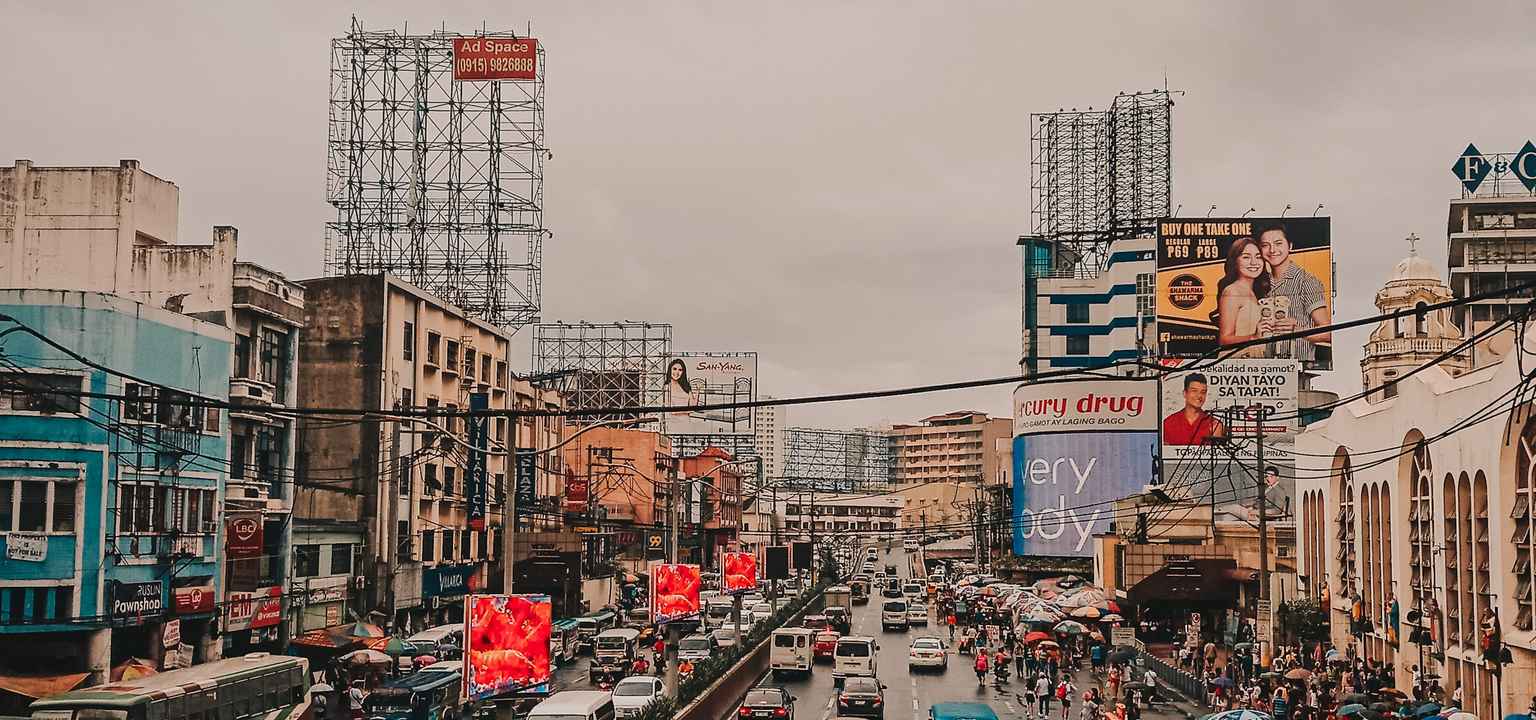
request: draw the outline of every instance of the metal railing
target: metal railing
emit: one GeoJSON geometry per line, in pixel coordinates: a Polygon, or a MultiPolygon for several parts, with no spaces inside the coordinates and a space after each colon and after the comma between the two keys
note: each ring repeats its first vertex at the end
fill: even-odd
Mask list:
{"type": "Polygon", "coordinates": [[[1138,664],[1151,669],[1157,676],[1162,684],[1173,689],[1195,703],[1203,705],[1205,700],[1205,683],[1203,679],[1169,664],[1164,660],[1142,650],[1138,650],[1138,664]]]}

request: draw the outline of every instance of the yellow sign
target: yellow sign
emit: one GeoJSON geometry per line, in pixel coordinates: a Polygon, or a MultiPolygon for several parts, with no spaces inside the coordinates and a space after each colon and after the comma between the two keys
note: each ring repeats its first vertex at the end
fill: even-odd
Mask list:
{"type": "Polygon", "coordinates": [[[595,534],[600,532],[600,528],[589,526],[577,526],[574,531],[580,534],[595,534]]]}

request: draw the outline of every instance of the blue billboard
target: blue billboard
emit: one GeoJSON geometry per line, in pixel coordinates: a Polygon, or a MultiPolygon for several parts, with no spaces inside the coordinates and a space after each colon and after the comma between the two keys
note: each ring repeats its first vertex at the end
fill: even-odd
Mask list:
{"type": "Polygon", "coordinates": [[[1158,449],[1157,383],[1146,379],[1104,379],[1029,383],[1014,392],[1013,489],[1012,543],[1015,556],[1091,557],[1094,553],[1092,535],[1107,532],[1114,517],[1114,501],[1141,493],[1147,485],[1155,483],[1154,459],[1158,449]]]}

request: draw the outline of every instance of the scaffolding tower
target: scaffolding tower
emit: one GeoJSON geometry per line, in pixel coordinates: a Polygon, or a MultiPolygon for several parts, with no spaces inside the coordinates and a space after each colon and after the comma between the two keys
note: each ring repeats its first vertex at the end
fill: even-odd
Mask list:
{"type": "Polygon", "coordinates": [[[892,440],[886,433],[864,429],[843,430],[791,427],[786,432],[782,476],[778,484],[782,487],[844,492],[885,491],[891,487],[893,467],[892,440]]]}
{"type": "MultiPolygon", "coordinates": [[[[468,314],[514,332],[539,318],[542,243],[547,233],[542,219],[544,163],[549,156],[544,130],[544,48],[538,45],[534,80],[459,81],[453,75],[453,39],[466,36],[441,30],[423,35],[364,30],[355,17],[349,33],[332,41],[330,83],[327,196],[337,215],[326,226],[324,265],[327,275],[392,273],[464,309],[468,314]]],[[[476,37],[519,38],[514,32],[481,32],[476,37]]]]}
{"type": "Polygon", "coordinates": [[[1067,277],[1095,277],[1106,266],[1109,242],[1154,231],[1157,220],[1171,213],[1171,94],[1167,89],[1117,95],[1109,110],[1064,111],[1031,114],[1031,203],[1034,235],[1053,249],[1053,272],[1067,277]]]}
{"type": "MultiPolygon", "coordinates": [[[[671,353],[672,325],[625,321],[613,323],[539,323],[534,326],[532,361],[535,375],[547,379],[547,385],[565,393],[569,407],[574,410],[632,408],[661,405],[665,363],[671,353]]],[[[639,417],[639,413],[619,413],[584,414],[577,419],[583,423],[639,417]]]]}

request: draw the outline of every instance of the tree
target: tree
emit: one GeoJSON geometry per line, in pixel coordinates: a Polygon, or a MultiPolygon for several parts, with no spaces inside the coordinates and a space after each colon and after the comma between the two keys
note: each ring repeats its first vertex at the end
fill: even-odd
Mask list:
{"type": "Polygon", "coordinates": [[[1299,599],[1282,603],[1278,609],[1277,628],[1283,637],[1297,641],[1304,645],[1316,644],[1329,639],[1329,624],[1327,614],[1322,608],[1320,603],[1314,599],[1299,599]]]}

